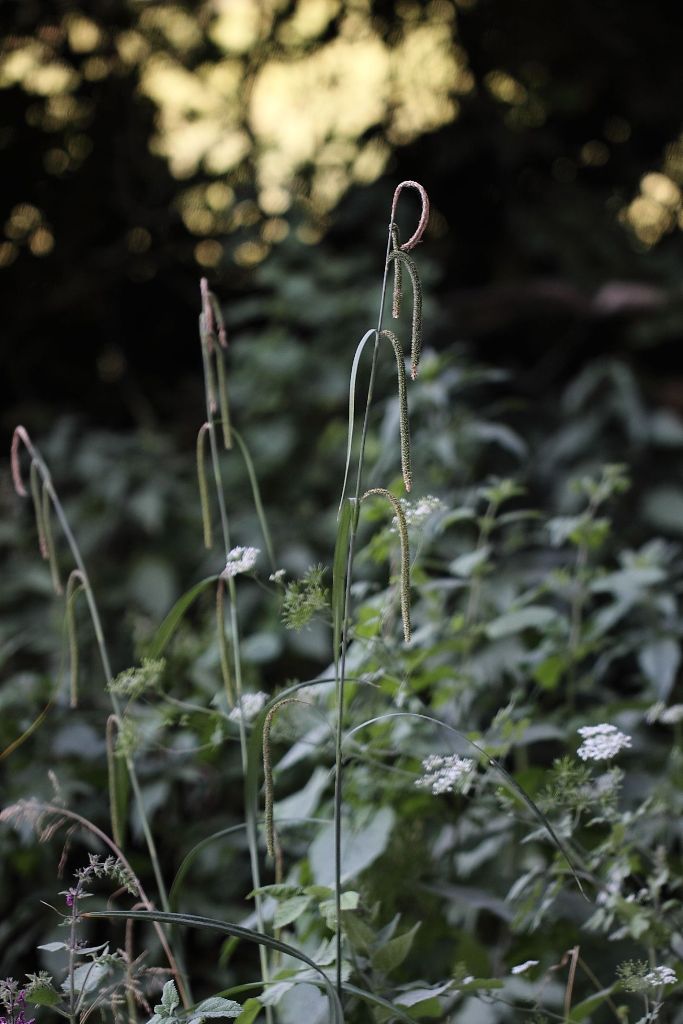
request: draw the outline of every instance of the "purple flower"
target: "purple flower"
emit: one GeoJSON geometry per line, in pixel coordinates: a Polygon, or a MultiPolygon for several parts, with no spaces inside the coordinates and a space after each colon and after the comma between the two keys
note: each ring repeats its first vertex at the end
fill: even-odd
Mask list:
{"type": "Polygon", "coordinates": [[[65,899],[67,907],[71,908],[74,906],[76,899],[79,894],[78,889],[72,888],[67,891],[65,895],[65,899]]]}

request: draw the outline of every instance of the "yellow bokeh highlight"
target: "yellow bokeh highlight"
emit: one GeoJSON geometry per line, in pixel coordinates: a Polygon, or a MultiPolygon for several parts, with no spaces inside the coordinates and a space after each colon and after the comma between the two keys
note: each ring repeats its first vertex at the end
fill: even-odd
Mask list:
{"type": "Polygon", "coordinates": [[[30,237],[28,242],[30,251],[34,256],[41,257],[48,255],[54,247],[55,241],[54,237],[51,231],[42,225],[34,231],[30,237]]]}
{"type": "Polygon", "coordinates": [[[197,244],[194,251],[196,260],[201,266],[214,267],[220,263],[223,254],[223,250],[221,244],[215,240],[209,239],[205,239],[197,244]]]}
{"type": "Polygon", "coordinates": [[[66,21],[67,36],[70,49],[74,52],[79,54],[92,52],[100,44],[102,36],[100,29],[92,20],[82,15],[76,14],[67,16],[66,21]]]}

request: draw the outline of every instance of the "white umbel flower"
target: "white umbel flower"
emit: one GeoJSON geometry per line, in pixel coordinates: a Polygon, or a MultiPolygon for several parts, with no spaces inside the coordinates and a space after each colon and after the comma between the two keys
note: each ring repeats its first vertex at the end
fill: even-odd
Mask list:
{"type": "Polygon", "coordinates": [[[675,984],[677,980],[677,976],[674,970],[667,966],[657,966],[647,973],[644,978],[645,983],[654,987],[661,985],[675,984]]]}
{"type": "Polygon", "coordinates": [[[614,725],[603,723],[595,726],[584,726],[577,730],[584,741],[577,751],[577,755],[584,761],[597,761],[610,759],[614,757],[622,750],[631,746],[631,737],[617,729],[614,725]]]}
{"type": "Polygon", "coordinates": [[[467,786],[476,763],[471,759],[459,757],[458,755],[431,755],[422,761],[424,773],[420,778],[416,780],[415,785],[422,788],[429,788],[434,795],[438,795],[456,790],[463,792],[467,786]]]}
{"type": "Polygon", "coordinates": [[[260,712],[268,699],[268,694],[261,692],[255,693],[247,693],[242,695],[237,705],[229,712],[229,719],[236,722],[243,720],[248,723],[254,719],[260,712]]]}
{"type": "Polygon", "coordinates": [[[540,962],[537,960],[528,960],[511,968],[511,973],[514,975],[518,975],[524,973],[532,967],[537,966],[540,962]]]}
{"type": "MultiPolygon", "coordinates": [[[[432,495],[428,495],[416,500],[401,499],[401,505],[403,509],[407,526],[412,527],[419,527],[435,512],[444,510],[447,507],[441,499],[432,495]]],[[[395,516],[392,521],[392,528],[397,529],[397,520],[395,516]]]]}
{"type": "Polygon", "coordinates": [[[220,575],[224,580],[252,570],[260,553],[260,549],[253,547],[235,547],[228,554],[225,568],[220,575]]]}
{"type": "Polygon", "coordinates": [[[270,581],[280,583],[286,574],[286,570],[284,568],[280,568],[270,574],[269,579],[270,581]]]}

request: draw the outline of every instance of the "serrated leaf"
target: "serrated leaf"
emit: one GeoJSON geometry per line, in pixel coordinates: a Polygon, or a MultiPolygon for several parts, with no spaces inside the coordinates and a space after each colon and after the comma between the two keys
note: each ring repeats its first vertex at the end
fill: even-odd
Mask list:
{"type": "Polygon", "coordinates": [[[31,989],[29,1000],[32,1005],[41,1006],[56,1006],[60,1001],[59,993],[50,985],[37,985],[31,989]]]}
{"type": "Polygon", "coordinates": [[[408,955],[412,946],[415,936],[421,925],[419,921],[414,927],[407,932],[393,939],[381,947],[372,957],[373,965],[376,969],[384,973],[389,973],[400,965],[408,955]]]}
{"type": "Polygon", "coordinates": [[[274,916],[273,924],[275,929],[283,927],[295,921],[305,911],[312,901],[312,897],[305,895],[299,895],[286,900],[284,903],[278,906],[274,916]]]}
{"type": "Polygon", "coordinates": [[[180,1000],[173,980],[170,980],[165,983],[162,992],[161,1003],[154,1007],[156,1013],[163,1015],[165,1010],[165,1015],[172,1016],[175,1010],[180,1005],[180,1000]]]}
{"type": "Polygon", "coordinates": [[[217,996],[213,996],[204,1000],[194,1008],[189,1024],[197,1024],[207,1018],[238,1018],[242,1011],[242,1006],[236,1001],[217,996]]]}

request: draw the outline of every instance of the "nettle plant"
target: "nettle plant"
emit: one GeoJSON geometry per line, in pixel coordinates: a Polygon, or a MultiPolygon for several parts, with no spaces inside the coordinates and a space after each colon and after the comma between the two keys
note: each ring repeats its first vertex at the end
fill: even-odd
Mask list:
{"type": "MultiPolygon", "coordinates": [[[[217,569],[182,596],[144,646],[139,665],[114,675],[91,581],[45,462],[22,426],[13,435],[12,470],[16,491],[33,498],[40,548],[64,605],[74,714],[79,697],[75,601],[85,599],[112,708],[105,726],[110,824],[108,831],[70,808],[54,776],[55,800],[26,799],[4,809],[0,818],[49,841],[61,828],[78,829],[97,850],[77,871],[56,915],[65,937],[39,947],[60,960],[61,969],[1,983],[2,1024],[26,1024],[27,1002],[80,1023],[94,1013],[153,1024],[197,1024],[210,1018],[293,1021],[509,1020],[521,1011],[536,1022],[617,1018],[623,1024],[675,1017],[681,958],[680,829],[670,827],[681,808],[683,706],[671,700],[680,660],[676,550],[662,540],[619,552],[610,514],[630,485],[623,465],[574,480],[561,513],[525,507],[523,483],[505,478],[408,499],[413,487],[406,359],[397,334],[383,326],[390,288],[392,318],[399,320],[405,283],[410,282],[410,377],[417,378],[422,348],[422,290],[414,251],[429,222],[429,201],[421,184],[399,184],[392,203],[377,322],[359,341],[350,372],[347,450],[331,576],[318,564],[294,581],[278,565],[248,444],[231,422],[225,357],[227,334],[218,300],[202,280],[199,328],[205,388],[205,419],[197,435],[197,476],[205,548],[216,555],[217,569]],[[205,748],[237,744],[242,784],[243,822],[205,836],[188,851],[168,885],[136,767],[147,742],[181,725],[205,748]],[[275,694],[263,692],[243,655],[247,581],[257,581],[288,629],[304,630],[316,615],[329,624],[333,638],[330,667],[315,678],[288,680],[275,694]],[[237,922],[177,911],[187,878],[210,846],[248,858],[252,901],[237,922]],[[170,694],[174,638],[193,604],[210,592],[220,681],[210,702],[170,694]],[[195,1002],[186,933],[194,928],[223,937],[219,963],[226,964],[237,943],[257,945],[260,974],[195,1002]],[[379,361],[391,348],[397,376],[397,479],[371,479],[366,463],[379,361]],[[221,467],[237,454],[244,460],[263,540],[235,545],[221,467]],[[396,217],[403,190],[417,190],[422,206],[417,228],[402,244],[396,217]],[[107,877],[133,905],[124,910],[85,902],[96,880],[107,877]],[[128,821],[134,812],[146,850],[149,869],[133,872],[127,849],[128,821]],[[365,408],[356,440],[356,394],[363,354],[370,347],[365,408]],[[89,939],[104,918],[124,928],[121,948],[89,939]],[[73,566],[63,584],[64,555],[52,529],[56,517],[73,566]],[[28,492],[19,465],[23,449],[31,462],[28,492]],[[148,896],[140,877],[150,874],[156,891],[148,896]],[[133,930],[142,924],[152,931],[144,944],[133,930]],[[146,947],[159,956],[156,968],[146,962],[146,947]]],[[[2,754],[4,758],[30,739],[43,715],[2,754]]]]}

